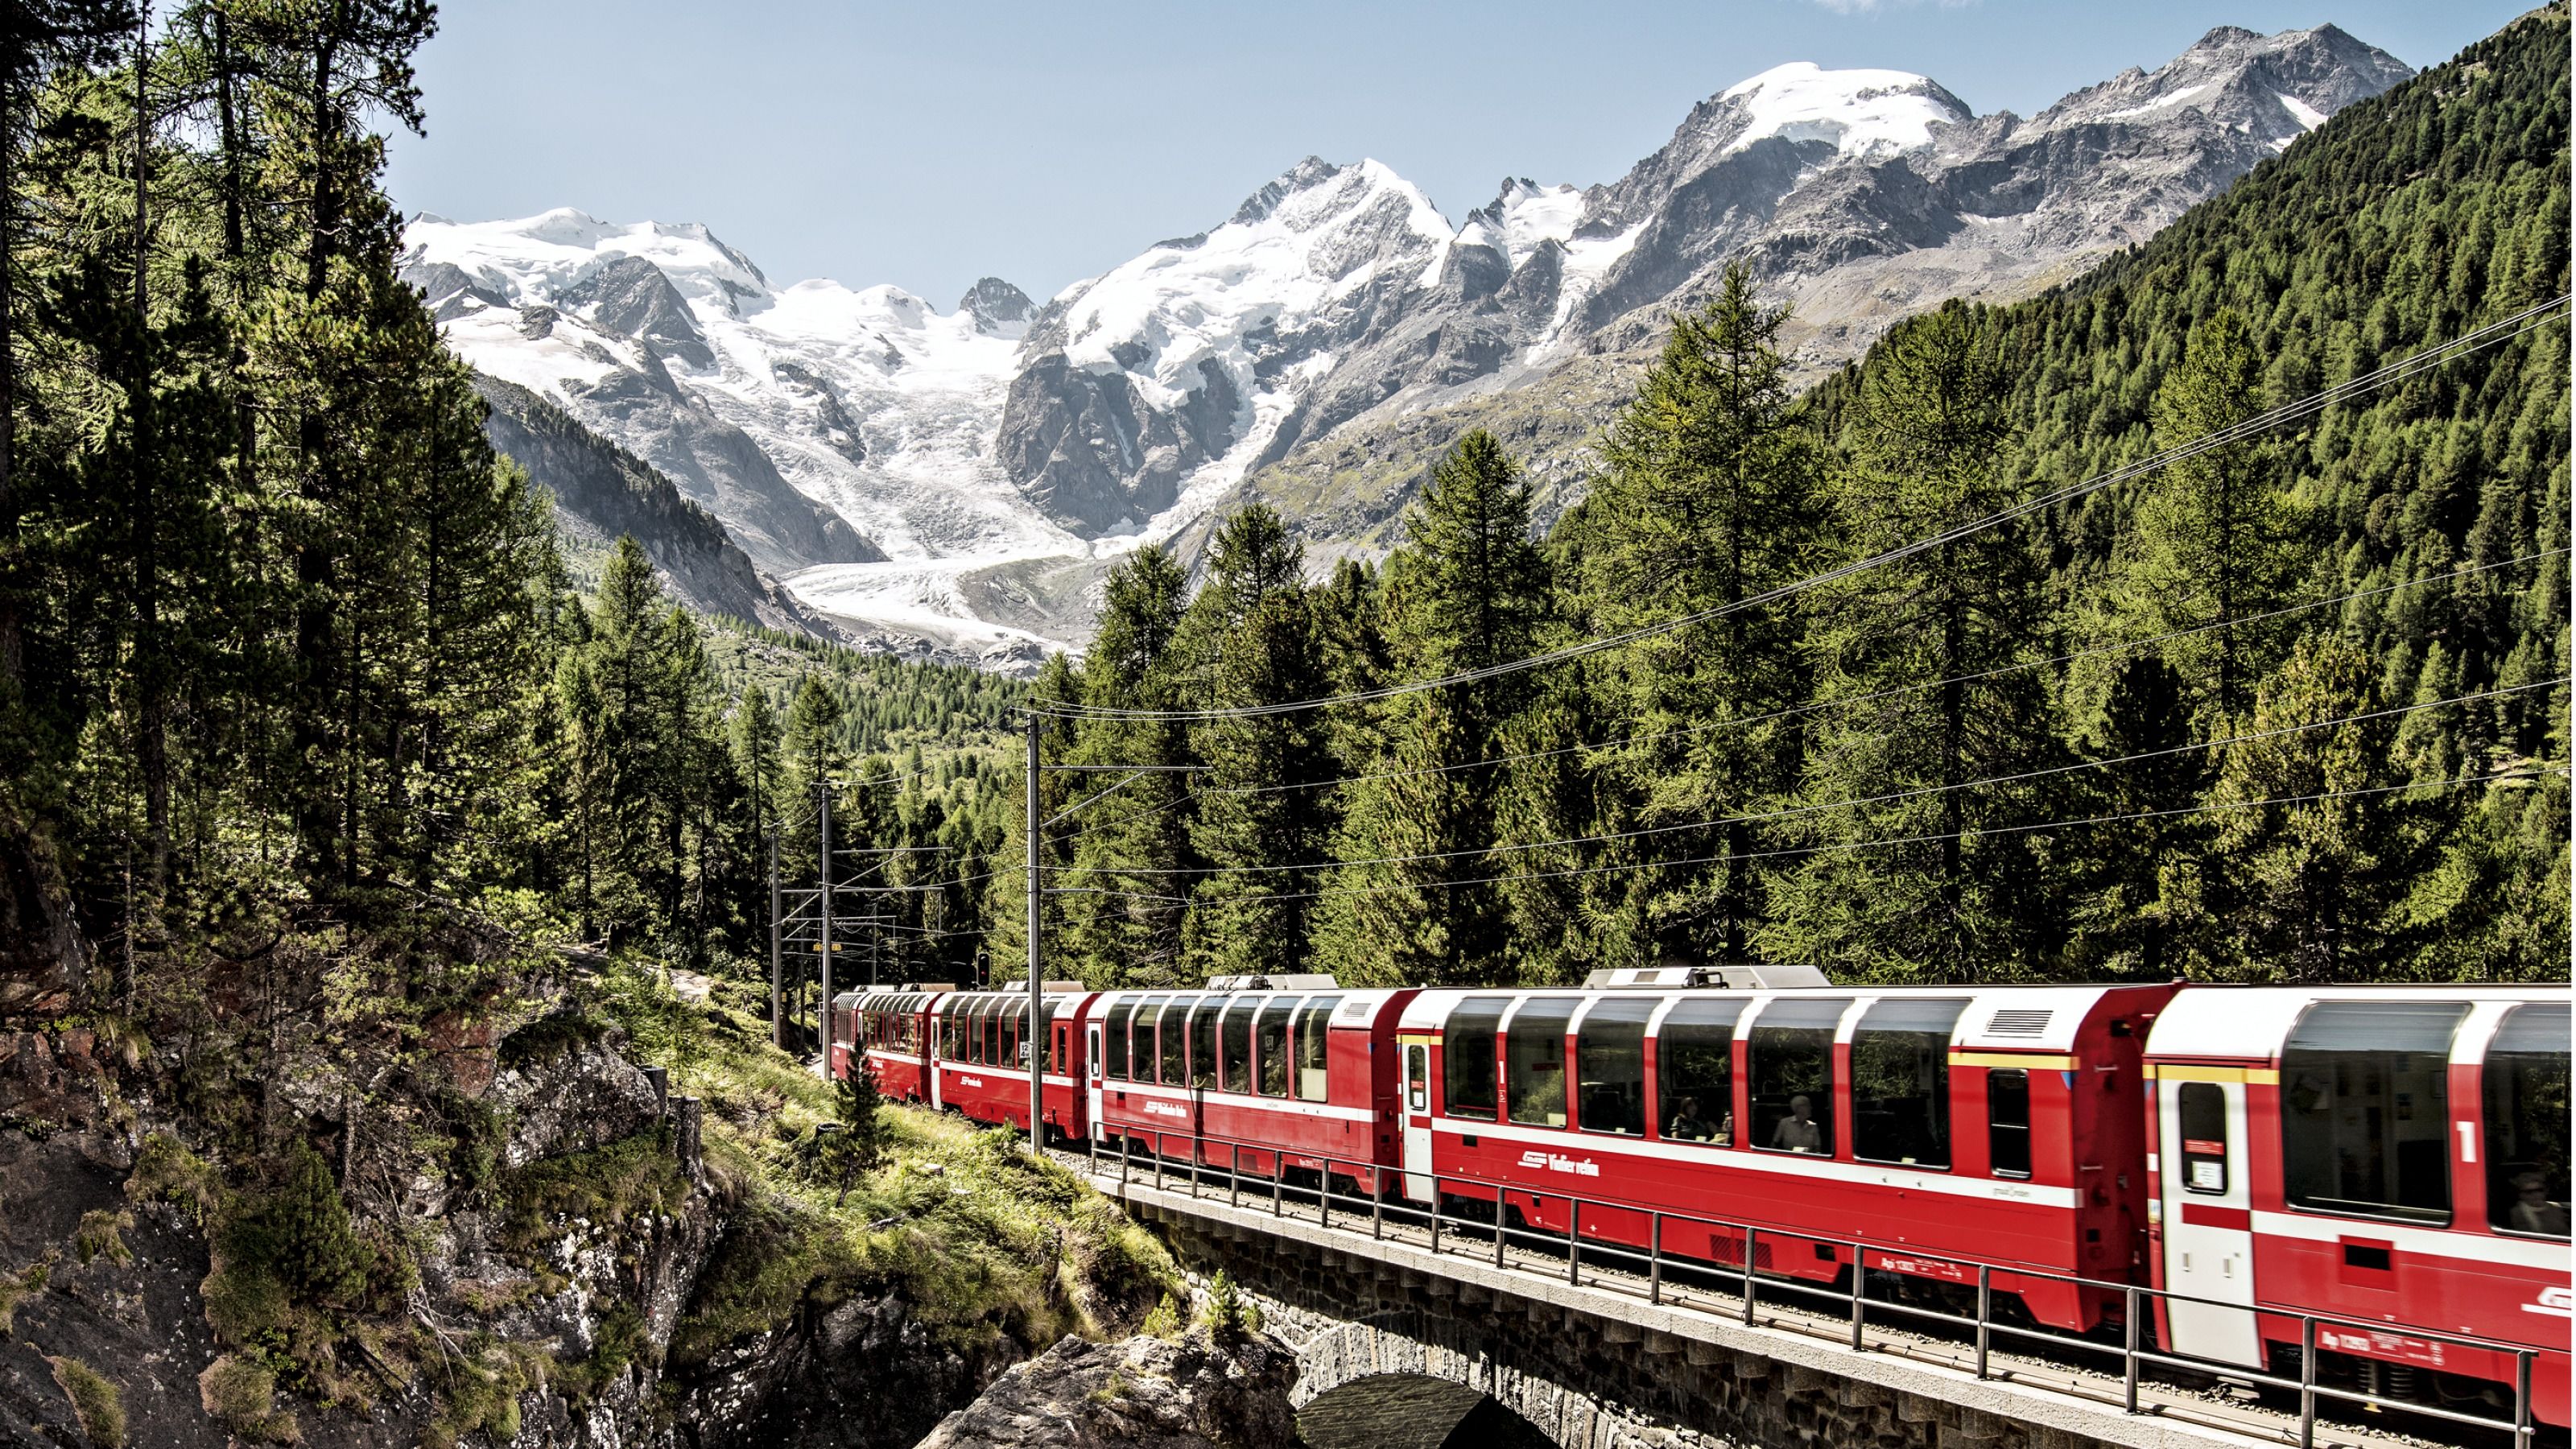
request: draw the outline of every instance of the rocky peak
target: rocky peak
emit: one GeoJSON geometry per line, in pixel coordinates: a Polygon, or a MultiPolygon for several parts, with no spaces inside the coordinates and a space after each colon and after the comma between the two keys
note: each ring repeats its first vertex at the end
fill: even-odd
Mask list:
{"type": "Polygon", "coordinates": [[[1269,218],[1288,196],[1324,184],[1341,175],[1344,168],[1310,155],[1256,191],[1243,202],[1229,219],[1229,224],[1254,224],[1269,218]]]}
{"type": "Polygon", "coordinates": [[[1032,317],[1035,309],[1031,299],[1017,287],[999,278],[988,276],[978,279],[959,301],[957,310],[971,317],[978,332],[986,335],[1017,337],[1032,317]]]}
{"type": "Polygon", "coordinates": [[[2071,126],[2115,124],[2133,128],[2166,126],[2195,111],[2221,127],[2232,128],[2278,148],[2351,102],[2380,93],[2413,74],[2404,63],[2332,25],[2266,36],[2232,25],[2215,28],[2187,50],[2153,72],[2132,68],[2107,81],[2072,93],[2039,114],[2031,124],[2044,131],[2071,126]]]}
{"type": "Polygon", "coordinates": [[[553,295],[558,311],[574,311],[599,328],[643,341],[659,356],[680,358],[701,370],[713,365],[713,356],[685,300],[659,267],[639,255],[609,254],[587,264],[553,295]]]}
{"type": "Polygon", "coordinates": [[[1772,137],[1794,144],[1821,142],[1832,145],[1837,155],[1871,159],[1924,148],[1932,143],[1936,128],[1972,120],[1974,114],[1957,97],[1929,78],[1907,72],[1873,69],[1825,69],[1811,62],[1793,62],[1765,71],[1720,93],[1713,129],[1724,137],[1721,154],[1734,154],[1772,137]]]}

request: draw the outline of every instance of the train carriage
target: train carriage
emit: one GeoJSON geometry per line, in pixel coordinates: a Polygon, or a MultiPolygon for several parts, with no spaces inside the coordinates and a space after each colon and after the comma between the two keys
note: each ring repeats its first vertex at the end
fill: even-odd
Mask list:
{"type": "Polygon", "coordinates": [[[839,999],[833,1034],[835,1055],[831,1070],[836,1075],[846,1074],[854,1054],[875,1079],[880,1092],[890,1100],[913,1102],[927,1101],[931,1094],[929,1008],[949,988],[902,987],[844,993],[839,999]]]}
{"type": "Polygon", "coordinates": [[[2318,1371],[2388,1399],[2509,1406],[2516,1355],[2421,1336],[2455,1334],[2535,1349],[2534,1413],[2551,1424],[2569,1423],[2569,996],[2565,988],[2190,988],[2157,1023],[2147,1045],[2152,1088],[2153,1284],[2180,1296],[2165,1309],[2164,1340],[2179,1353],[2298,1374],[2305,1315],[2317,1316],[2318,1371]]]}
{"type": "Polygon", "coordinates": [[[1255,1175],[1328,1173],[1358,1191],[1377,1192],[1381,1170],[1393,1163],[1394,1022],[1415,993],[1409,990],[1343,991],[1327,977],[1218,979],[1208,991],[1110,993],[1095,999],[1085,1019],[1087,1083],[1095,1141],[1100,1150],[1176,1154],[1255,1175]]]}
{"type": "MultiPolygon", "coordinates": [[[[1481,1200],[1538,1229],[1563,1234],[1583,1197],[1582,1238],[1643,1250],[1660,1212],[1663,1251],[1736,1268],[1751,1230],[1756,1270],[1828,1282],[1848,1271],[1856,1239],[1869,1241],[1868,1269],[1973,1284],[1973,1262],[2124,1281],[2144,1250],[2142,1042],[2173,987],[1672,989],[1644,984],[1577,990],[1420,993],[1400,1019],[1406,1195],[1481,1200]]],[[[2038,1320],[2082,1331],[2103,1320],[2118,1293],[1996,1273],[1995,1291],[2018,1294],[2038,1320]]]]}

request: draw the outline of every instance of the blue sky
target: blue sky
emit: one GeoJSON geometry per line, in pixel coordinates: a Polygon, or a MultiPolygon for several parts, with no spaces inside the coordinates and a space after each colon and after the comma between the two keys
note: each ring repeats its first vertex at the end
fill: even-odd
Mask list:
{"type": "Polygon", "coordinates": [[[1913,70],[1941,81],[1976,110],[2024,113],[2132,64],[2153,68],[2220,23],[2270,32],[2332,22],[2420,68],[2443,59],[2527,9],[2529,0],[2196,0],[2108,4],[2007,0],[1667,0],[1623,4],[1179,3],[808,3],[804,0],[441,0],[442,30],[419,57],[429,135],[396,138],[387,181],[401,206],[473,221],[572,205],[611,220],[703,221],[781,283],[814,276],[904,286],[947,309],[978,275],[1002,275],[1041,299],[1162,239],[1215,225],[1258,185],[1304,156],[1380,159],[1422,187],[1453,222],[1490,199],[1506,174],[1581,184],[1611,180],[1663,142],[1694,102],[1786,60],[1913,70]]]}

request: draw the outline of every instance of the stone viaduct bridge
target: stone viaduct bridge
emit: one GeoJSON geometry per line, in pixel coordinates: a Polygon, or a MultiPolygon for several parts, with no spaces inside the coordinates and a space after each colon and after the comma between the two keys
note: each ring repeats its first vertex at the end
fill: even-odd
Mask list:
{"type": "MultiPolygon", "coordinates": [[[[1751,1316],[1724,1279],[1682,1285],[1512,1242],[1498,1265],[1490,1228],[1455,1232],[1435,1244],[1425,1226],[1336,1202],[1326,1221],[1311,1197],[1273,1196],[1266,1181],[1230,1192],[1220,1173],[1203,1182],[1069,1156],[1066,1161],[1162,1238],[1198,1284],[1224,1271],[1300,1359],[1299,1420],[1314,1449],[1647,1449],[2250,1449],[2299,1444],[2299,1419],[2276,1409],[2153,1382],[2135,1384],[2136,1414],[2116,1343],[2098,1365],[2008,1352],[1995,1334],[1981,1373],[1974,1339],[1930,1336],[1878,1320],[1858,1324],[1829,1300],[1812,1311],[1759,1296],[1751,1316]]],[[[2314,1425],[2316,1449],[2393,1449],[2403,1441],[2337,1424],[2314,1425]]]]}

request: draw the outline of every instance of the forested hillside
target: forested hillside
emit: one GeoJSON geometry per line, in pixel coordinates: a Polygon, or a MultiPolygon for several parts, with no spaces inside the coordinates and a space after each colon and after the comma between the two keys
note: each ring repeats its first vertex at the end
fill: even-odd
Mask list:
{"type": "MultiPolygon", "coordinates": [[[[2253,435],[2221,432],[2567,292],[2568,23],[2558,6],[2332,121],[2149,243],[2058,292],[1999,310],[1955,304],[1891,331],[1863,360],[1802,398],[1784,380],[1781,317],[1738,270],[1717,302],[1679,325],[1661,363],[1610,431],[1591,497],[1530,545],[1530,488],[1491,438],[1470,434],[1437,470],[1388,563],[1307,586],[1279,520],[1254,507],[1222,526],[1196,597],[1168,557],[1140,552],[1112,578],[1099,642],[1039,680],[1053,761],[1187,766],[1138,780],[1049,835],[1048,952],[1096,983],[1186,981],[1211,970],[1328,969],[1370,983],[1551,981],[1668,959],[1806,959],[1848,978],[1939,981],[2128,977],[2272,980],[2559,977],[2566,970],[2568,338],[2565,315],[2253,435]],[[1634,640],[1560,664],[1312,711],[1269,706],[1456,674],[1632,630],[1634,640]],[[2213,433],[2233,440],[1988,528],[1965,526],[2213,433]],[[1938,536],[1949,541],[1746,606],[1837,567],[1938,536]]],[[[1046,814],[1080,800],[1097,776],[1049,773],[1046,814]]],[[[1000,960],[1018,951],[1008,877],[994,881],[1000,960]]]]}
{"type": "MultiPolygon", "coordinates": [[[[379,184],[386,128],[424,122],[410,63],[435,14],[414,0],[207,0],[178,7],[50,0],[10,7],[0,33],[0,1177],[0,1439],[111,1443],[130,1410],[134,1443],[506,1442],[543,1417],[628,1443],[687,1418],[708,1443],[770,1443],[809,1418],[814,1442],[908,1442],[1035,1340],[1132,1323],[1159,1291],[1159,1259],[1058,1175],[958,1132],[882,1130],[870,1101],[823,1087],[767,1042],[765,990],[734,979],[684,1004],[669,967],[764,980],[771,840],[791,873],[813,871],[815,786],[836,779],[853,836],[906,830],[971,865],[1000,841],[990,751],[1018,685],[965,670],[917,667],[678,607],[636,538],[562,537],[544,495],[486,436],[487,404],[396,267],[399,213],[379,184]],[[811,1297],[865,1306],[903,1350],[847,1375],[799,1342],[811,1297]],[[799,1364],[796,1390],[772,1392],[749,1336],[799,1364]],[[882,1148],[932,1166],[878,1172],[882,1148]],[[74,1413],[52,1375],[86,1386],[74,1413]],[[845,1380],[818,1400],[801,1375],[845,1380]]],[[[724,535],[629,459],[597,458],[602,507],[650,511],[720,568],[724,535]]],[[[971,944],[980,889],[922,907],[971,944]]],[[[539,418],[526,444],[585,446],[539,418]]]]}

